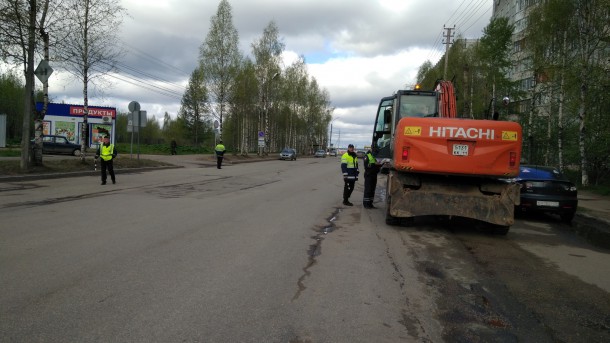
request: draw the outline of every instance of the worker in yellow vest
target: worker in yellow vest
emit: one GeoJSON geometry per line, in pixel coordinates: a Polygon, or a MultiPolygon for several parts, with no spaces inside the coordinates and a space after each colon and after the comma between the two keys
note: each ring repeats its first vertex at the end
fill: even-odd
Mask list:
{"type": "Polygon", "coordinates": [[[373,156],[371,150],[368,150],[364,158],[364,166],[365,170],[364,175],[364,186],[363,207],[367,209],[372,209],[376,208],[373,204],[377,182],[377,174],[379,173],[381,166],[380,162],[373,156]]]}
{"type": "Polygon", "coordinates": [[[344,181],[343,201],[343,205],[349,206],[353,206],[349,199],[355,187],[355,183],[358,179],[359,172],[357,159],[357,155],[354,151],[354,145],[349,143],[347,152],[342,155],[341,160],[341,168],[344,181]]]}
{"type": "Polygon", "coordinates": [[[95,158],[101,158],[101,178],[102,180],[101,185],[105,185],[107,178],[107,169],[110,176],[113,184],[117,183],[116,182],[115,174],[113,168],[113,159],[117,157],[117,152],[113,144],[110,143],[108,136],[104,136],[102,144],[100,144],[96,152],[95,158]]]}
{"type": "Polygon", "coordinates": [[[221,169],[223,158],[226,149],[221,139],[218,144],[217,144],[215,148],[215,152],[217,159],[217,169],[221,169]]]}

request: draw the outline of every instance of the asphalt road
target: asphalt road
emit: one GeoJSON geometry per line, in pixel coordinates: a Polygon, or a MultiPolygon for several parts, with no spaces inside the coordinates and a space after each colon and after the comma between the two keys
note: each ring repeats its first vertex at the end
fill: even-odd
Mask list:
{"type": "MultiPolygon", "coordinates": [[[[531,341],[542,342],[610,342],[610,267],[608,250],[593,247],[567,230],[553,217],[520,218],[506,237],[493,236],[469,222],[420,220],[411,228],[385,226],[383,209],[365,210],[360,205],[362,186],[361,180],[351,200],[358,206],[341,206],[342,183],[336,158],[226,165],[222,170],[195,164],[187,168],[117,175],[117,185],[100,186],[98,176],[0,183],[0,341],[5,342],[355,342],[491,342],[531,341]]],[[[383,187],[379,187],[379,198],[383,198],[383,187]]]]}

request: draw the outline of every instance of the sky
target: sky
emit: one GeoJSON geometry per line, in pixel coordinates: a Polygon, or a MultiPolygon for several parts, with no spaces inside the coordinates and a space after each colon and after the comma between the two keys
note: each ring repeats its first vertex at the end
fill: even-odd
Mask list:
{"type": "MultiPolygon", "coordinates": [[[[380,99],[401,89],[412,88],[418,69],[428,59],[434,64],[444,55],[445,27],[455,27],[456,36],[472,39],[480,38],[491,17],[493,1],[485,0],[228,0],[232,7],[233,23],[239,34],[239,48],[244,55],[251,55],[251,44],[261,38],[264,29],[271,21],[275,21],[285,48],[283,59],[286,68],[302,54],[305,58],[309,75],[317,80],[319,86],[329,92],[333,113],[331,142],[336,146],[344,147],[351,143],[360,148],[370,144],[375,114],[380,99]]],[[[127,112],[130,101],[138,101],[149,117],[155,116],[161,125],[166,112],[175,117],[179,110],[181,98],[191,73],[198,63],[200,48],[208,33],[211,17],[216,13],[220,0],[123,0],[122,5],[127,11],[117,42],[125,51],[119,62],[119,72],[106,79],[106,84],[95,91],[90,89],[89,106],[115,106],[119,112],[127,112]]],[[[82,104],[82,84],[57,69],[49,79],[49,94],[53,102],[82,104]]]]}

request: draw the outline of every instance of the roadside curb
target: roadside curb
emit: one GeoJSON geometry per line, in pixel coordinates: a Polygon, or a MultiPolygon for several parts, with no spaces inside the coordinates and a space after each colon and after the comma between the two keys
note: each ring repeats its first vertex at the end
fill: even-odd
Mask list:
{"type": "Polygon", "coordinates": [[[579,219],[576,224],[573,221],[572,225],[568,226],[568,230],[584,238],[592,244],[605,249],[610,249],[610,222],[606,219],[589,213],[581,212],[577,212],[576,215],[579,219]]]}
{"type": "MultiPolygon", "coordinates": [[[[87,176],[99,176],[100,171],[91,170],[91,171],[64,172],[62,173],[52,173],[34,174],[22,175],[0,176],[0,183],[6,182],[29,181],[44,179],[50,179],[65,178],[87,176]]],[[[158,167],[148,167],[132,168],[116,169],[114,170],[115,174],[123,174],[134,173],[158,170],[184,168],[183,166],[160,166],[158,167]]]]}
{"type": "MultiPolygon", "coordinates": [[[[0,183],[26,181],[31,181],[45,179],[52,179],[99,175],[100,170],[86,170],[84,171],[53,173],[48,173],[26,174],[16,175],[0,176],[0,183]]],[[[148,167],[122,168],[120,169],[115,168],[115,174],[123,174],[143,172],[167,169],[185,168],[185,165],[173,164],[168,166],[148,167]]],[[[245,163],[272,161],[277,160],[270,158],[253,158],[241,160],[237,159],[233,160],[227,158],[222,164],[231,165],[245,163]]],[[[202,166],[208,167],[212,167],[216,166],[216,160],[203,158],[194,162],[202,166]]],[[[154,159],[154,157],[147,157],[150,159],[154,159]]]]}

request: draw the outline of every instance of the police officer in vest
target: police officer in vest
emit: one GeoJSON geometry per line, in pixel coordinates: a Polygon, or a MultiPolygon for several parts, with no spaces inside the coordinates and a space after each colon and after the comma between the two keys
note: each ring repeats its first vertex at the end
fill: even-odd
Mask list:
{"type": "Polygon", "coordinates": [[[226,149],[221,139],[217,145],[216,144],[215,151],[217,159],[217,168],[220,169],[222,164],[223,158],[226,149]]]}
{"type": "Polygon", "coordinates": [[[107,178],[107,169],[111,177],[112,183],[115,184],[116,182],[115,176],[113,168],[113,159],[117,157],[117,152],[114,146],[114,144],[110,144],[108,136],[103,136],[103,142],[99,146],[96,153],[95,158],[101,158],[101,178],[102,180],[101,185],[105,185],[107,178]]]}
{"type": "Polygon", "coordinates": [[[372,154],[370,149],[368,150],[364,158],[364,164],[365,168],[364,177],[364,186],[363,207],[368,209],[372,209],[377,208],[373,204],[375,193],[376,186],[377,182],[377,175],[381,169],[381,165],[372,154]]]}
{"type": "Polygon", "coordinates": [[[354,205],[348,200],[354,189],[357,178],[359,173],[356,153],[354,151],[354,144],[349,144],[347,152],[342,155],[341,160],[341,167],[343,175],[344,182],[343,201],[343,205],[350,206],[354,205]]]}

